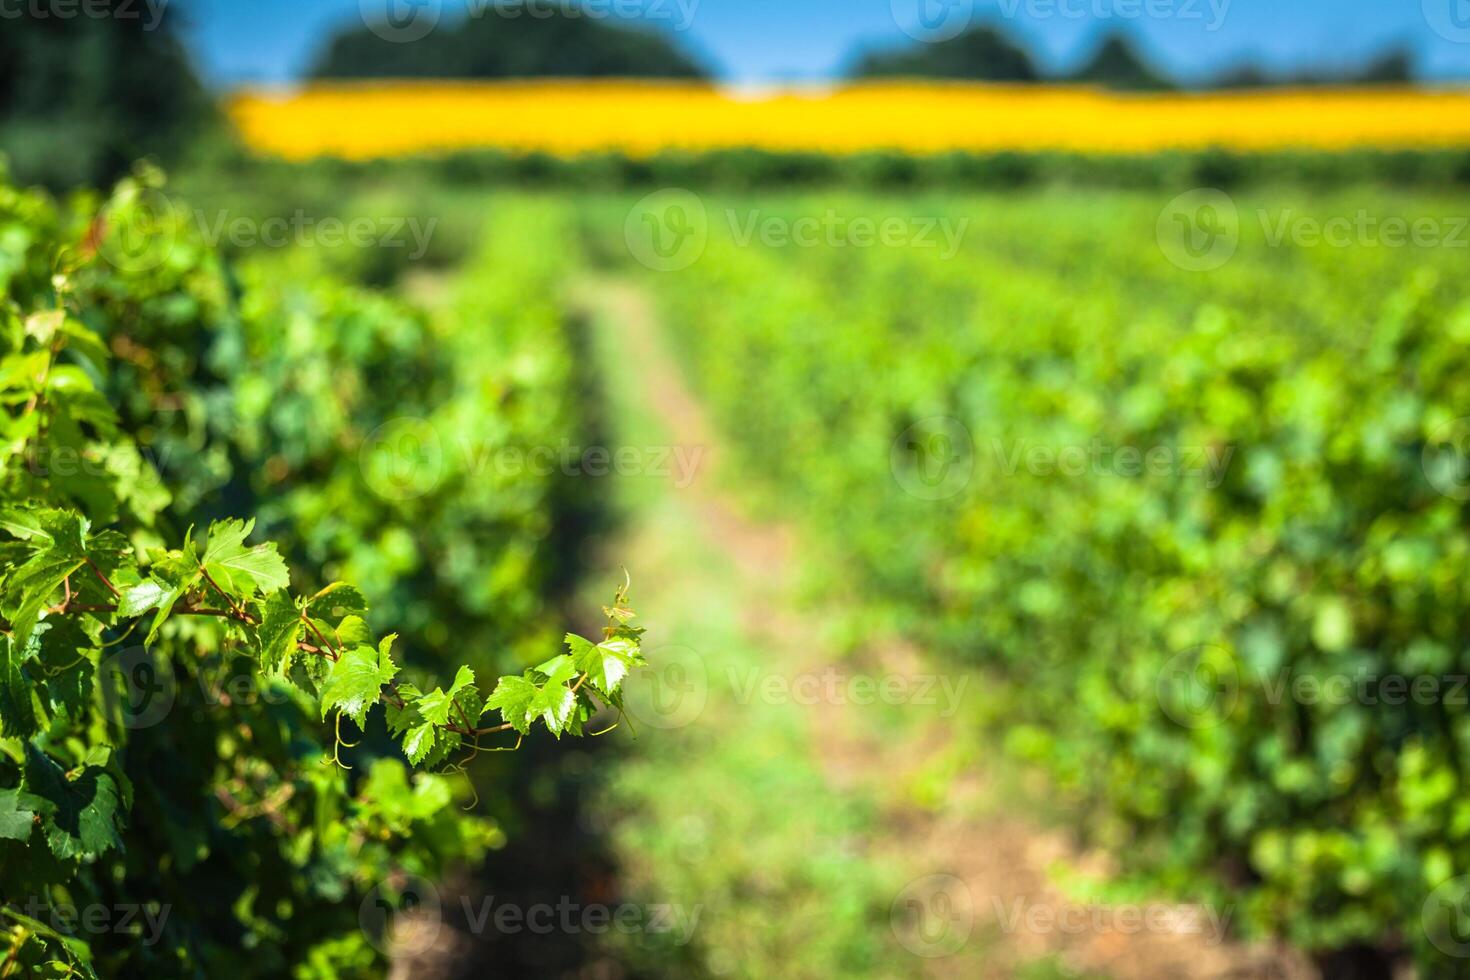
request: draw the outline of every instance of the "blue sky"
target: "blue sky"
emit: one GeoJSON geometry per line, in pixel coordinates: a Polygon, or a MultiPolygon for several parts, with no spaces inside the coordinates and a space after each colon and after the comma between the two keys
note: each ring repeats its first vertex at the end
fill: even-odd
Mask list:
{"type": "MultiPolygon", "coordinates": [[[[1416,52],[1426,76],[1438,79],[1470,79],[1470,0],[587,0],[603,11],[637,9],[695,50],[727,80],[740,85],[833,78],[858,45],[902,42],[932,24],[938,37],[953,24],[995,22],[1020,39],[1051,68],[1067,68],[1086,56],[1102,32],[1119,28],[1138,38],[1157,62],[1183,77],[1198,76],[1249,57],[1275,66],[1352,62],[1392,44],[1407,44],[1416,52]],[[922,4],[930,19],[916,19],[922,4]]],[[[445,24],[473,9],[485,17],[514,0],[174,0],[190,25],[188,35],[205,74],[217,85],[287,81],[299,75],[334,28],[362,23],[363,10],[381,11],[387,3],[415,2],[442,9],[445,24]]],[[[573,0],[525,0],[548,8],[573,0]]]]}

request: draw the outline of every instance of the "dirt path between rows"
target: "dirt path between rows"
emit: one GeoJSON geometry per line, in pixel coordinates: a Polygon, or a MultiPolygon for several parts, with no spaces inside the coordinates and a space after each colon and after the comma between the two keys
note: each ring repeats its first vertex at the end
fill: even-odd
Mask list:
{"type": "MultiPolygon", "coordinates": [[[[891,737],[872,709],[828,697],[808,709],[810,744],[834,791],[863,794],[879,802],[885,835],[872,848],[915,870],[915,884],[896,900],[896,935],[915,955],[913,976],[1013,978],[1025,963],[1052,956],[1074,972],[1123,980],[1190,977],[1208,980],[1307,980],[1318,975],[1307,963],[1286,951],[1215,940],[1214,918],[1188,907],[1151,904],[1113,909],[1072,901],[1047,872],[1061,861],[1089,873],[1106,874],[1106,861],[1077,851],[1066,836],[1027,818],[984,771],[967,771],[946,780],[942,799],[920,807],[893,790],[913,780],[951,742],[952,729],[933,708],[891,737]]],[[[621,281],[596,281],[578,290],[578,302],[616,324],[621,350],[639,368],[645,400],[680,445],[705,447],[704,462],[693,485],[683,490],[700,515],[705,535],[737,565],[749,634],[797,662],[782,664],[782,674],[820,677],[839,689],[853,673],[918,680],[925,671],[923,655],[896,642],[856,663],[822,647],[820,624],[794,601],[792,568],[798,537],[792,529],[746,518],[721,489],[721,443],[666,345],[648,299],[636,285],[621,281]]]]}

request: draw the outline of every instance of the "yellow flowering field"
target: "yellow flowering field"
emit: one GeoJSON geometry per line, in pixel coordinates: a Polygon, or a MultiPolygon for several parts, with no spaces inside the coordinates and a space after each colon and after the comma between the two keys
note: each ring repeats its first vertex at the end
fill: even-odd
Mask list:
{"type": "Polygon", "coordinates": [[[689,82],[554,81],[334,83],[287,91],[251,90],[234,95],[228,110],[249,144],[258,151],[293,158],[332,155],[356,159],[481,147],[571,155],[613,149],[640,156],[667,149],[702,150],[736,147],[837,152],[895,148],[920,154],[951,150],[1076,150],[1120,153],[1211,146],[1241,149],[1470,146],[1470,92],[1398,89],[1286,90],[1200,94],[1122,94],[1077,87],[901,82],[743,95],[689,82]]]}

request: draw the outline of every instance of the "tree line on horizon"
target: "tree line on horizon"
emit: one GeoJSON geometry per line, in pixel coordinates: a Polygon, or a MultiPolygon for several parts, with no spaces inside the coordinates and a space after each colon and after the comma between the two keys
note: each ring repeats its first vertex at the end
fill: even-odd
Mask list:
{"type": "Polygon", "coordinates": [[[1412,53],[1405,49],[1391,49],[1361,65],[1338,68],[1307,68],[1277,73],[1252,63],[1238,64],[1203,82],[1184,83],[1150,61],[1134,40],[1119,32],[1105,36],[1090,56],[1074,71],[1048,75],[1022,45],[994,26],[978,25],[949,40],[933,43],[916,43],[866,51],[855,57],[848,77],[863,79],[901,77],[1016,83],[1067,83],[1096,85],[1112,89],[1136,91],[1164,91],[1182,89],[1244,89],[1293,86],[1403,84],[1414,82],[1415,67],[1412,53]]]}
{"type": "MultiPolygon", "coordinates": [[[[225,128],[180,36],[177,8],[160,9],[158,24],[124,14],[139,7],[130,0],[97,0],[117,7],[117,16],[59,19],[27,10],[8,20],[0,39],[0,152],[18,179],[59,188],[113,180],[137,158],[149,154],[167,164],[216,138],[225,128]]],[[[314,79],[581,77],[630,77],[713,80],[714,72],[669,32],[562,12],[539,18],[472,17],[442,26],[410,44],[390,42],[366,25],[354,25],[327,39],[308,75],[314,79]]],[[[1023,83],[1069,82],[1138,91],[1161,91],[1186,87],[1153,64],[1125,34],[1108,35],[1076,72],[1047,74],[1026,49],[994,26],[980,25],[949,41],[856,52],[845,76],[854,79],[904,77],[1023,83]]],[[[1203,88],[1256,88],[1281,85],[1408,83],[1415,77],[1412,54],[1393,49],[1370,62],[1347,69],[1275,74],[1253,65],[1236,66],[1203,88]]]]}
{"type": "MultiPolygon", "coordinates": [[[[542,18],[470,17],[412,43],[393,43],[367,25],[341,31],[328,42],[309,74],[315,79],[417,77],[493,78],[520,77],[645,77],[713,80],[714,73],[669,33],[631,22],[613,22],[562,13],[542,18]]],[[[1238,64],[1202,83],[1184,83],[1150,61],[1133,39],[1122,33],[1108,34],[1075,72],[1046,73],[1022,44],[992,25],[978,25],[950,40],[859,50],[850,60],[845,77],[856,79],[903,77],[1022,83],[1064,82],[1135,91],[1261,88],[1283,86],[1402,84],[1415,80],[1414,56],[1406,49],[1394,48],[1363,64],[1274,72],[1253,63],[1238,64]]]]}

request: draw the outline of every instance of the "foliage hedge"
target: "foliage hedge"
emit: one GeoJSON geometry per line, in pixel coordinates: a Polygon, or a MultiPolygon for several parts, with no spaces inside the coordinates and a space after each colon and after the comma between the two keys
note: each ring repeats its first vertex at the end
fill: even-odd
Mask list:
{"type": "Polygon", "coordinates": [[[697,152],[670,150],[639,158],[610,151],[563,158],[544,153],[509,153],[497,150],[468,150],[436,155],[360,161],[325,158],[304,162],[249,157],[239,150],[219,153],[199,175],[205,185],[230,179],[232,189],[242,184],[272,203],[294,200],[305,188],[318,187],[327,199],[347,185],[367,188],[419,186],[425,194],[442,188],[500,186],[607,191],[624,189],[680,187],[700,191],[848,188],[886,190],[982,190],[1059,185],[1135,189],[1203,186],[1228,188],[1286,183],[1320,191],[1369,182],[1392,186],[1452,189],[1470,185],[1470,149],[1358,149],[1333,152],[1297,151],[1242,152],[1217,147],[1137,155],[1063,152],[959,152],[917,155],[894,151],[873,151],[844,155],[737,148],[697,152]]]}
{"type": "Polygon", "coordinates": [[[374,901],[396,902],[413,876],[430,879],[500,843],[498,826],[453,805],[473,794],[458,771],[483,749],[512,747],[540,723],[557,736],[580,733],[597,710],[620,710],[622,677],[643,660],[621,591],[600,643],[569,635],[558,657],[546,599],[567,564],[553,532],[569,498],[552,478],[521,470],[487,476],[453,439],[538,444],[576,423],[569,348],[559,320],[521,291],[543,289],[550,266],[500,251],[475,269],[454,317],[441,321],[286,263],[236,268],[221,263],[146,170],[107,199],[81,193],[62,207],[40,194],[0,184],[0,393],[4,492],[0,523],[0,863],[3,962],[39,976],[369,976],[381,974],[386,941],[374,901]],[[247,545],[256,526],[275,540],[247,545]]]}
{"type": "MultiPolygon", "coordinates": [[[[1170,264],[1154,239],[1164,195],[875,199],[834,194],[763,201],[762,216],[921,214],[973,221],[955,261],[921,249],[742,247],[712,219],[707,249],[689,268],[649,276],[698,384],[740,451],[741,471],[759,474],[818,531],[837,587],[874,600],[866,630],[900,629],[1003,680],[997,720],[1012,749],[1045,766],[1091,841],[1111,847],[1146,889],[1230,907],[1245,933],[1278,935],[1323,956],[1354,947],[1386,960],[1411,952],[1426,976],[1463,975],[1445,945],[1462,939],[1470,859],[1470,801],[1464,792],[1470,733],[1463,680],[1470,670],[1465,420],[1470,407],[1470,298],[1456,249],[1271,248],[1246,221],[1236,258],[1216,272],[1187,272],[1170,264]],[[1169,472],[1135,472],[1116,447],[1183,453],[1169,472]],[[1110,447],[1078,473],[1044,462],[1098,441],[1110,447]],[[1395,675],[1435,686],[1429,697],[1394,696],[1395,675]],[[1347,699],[1311,694],[1333,677],[1353,682],[1347,699]],[[1215,475],[1188,471],[1215,452],[1215,475]]],[[[1366,194],[1301,196],[1240,196],[1241,209],[1291,207],[1318,218],[1357,211],[1454,219],[1463,199],[1366,194]]]]}

